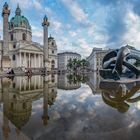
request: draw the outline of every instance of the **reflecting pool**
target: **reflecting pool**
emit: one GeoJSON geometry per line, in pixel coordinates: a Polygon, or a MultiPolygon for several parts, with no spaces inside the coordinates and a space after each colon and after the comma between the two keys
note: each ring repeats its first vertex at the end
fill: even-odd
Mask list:
{"type": "Polygon", "coordinates": [[[102,81],[97,73],[91,73],[93,74],[81,75],[72,74],[66,75],[49,75],[46,77],[41,76],[25,77],[17,77],[1,78],[0,81],[0,140],[113,140],[135,140],[139,139],[140,134],[139,130],[140,126],[140,82],[138,81],[117,82],[113,81],[102,81]]]}

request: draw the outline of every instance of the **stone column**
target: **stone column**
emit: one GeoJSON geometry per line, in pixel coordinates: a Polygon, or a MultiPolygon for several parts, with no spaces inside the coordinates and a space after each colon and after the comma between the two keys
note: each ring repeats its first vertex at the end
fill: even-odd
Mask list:
{"type": "Polygon", "coordinates": [[[36,63],[35,64],[37,68],[37,54],[35,54],[35,59],[36,63]]]}
{"type": "Polygon", "coordinates": [[[31,83],[31,79],[29,79],[29,91],[30,89],[31,83]]]}
{"type": "Polygon", "coordinates": [[[44,17],[42,25],[44,30],[43,29],[44,32],[43,37],[44,35],[43,44],[43,54],[44,52],[43,57],[43,66],[45,69],[45,74],[47,72],[49,59],[48,54],[49,56],[48,52],[49,48],[48,50],[48,28],[49,24],[47,16],[45,14],[45,17],[44,17]]]}
{"type": "Polygon", "coordinates": [[[6,1],[5,4],[4,4],[2,13],[3,19],[3,56],[8,56],[9,58],[9,25],[8,18],[10,14],[9,6],[8,5],[6,1]]]}
{"type": "Polygon", "coordinates": [[[34,54],[34,66],[36,69],[36,54],[34,54]]]}
{"type": "Polygon", "coordinates": [[[39,69],[40,67],[40,54],[38,54],[39,64],[39,69]]]}
{"type": "Polygon", "coordinates": [[[44,76],[43,85],[43,113],[42,118],[44,126],[45,125],[47,125],[49,119],[48,112],[48,92],[49,88],[48,85],[48,81],[47,83],[44,76]]]}
{"type": "Polygon", "coordinates": [[[31,67],[30,64],[30,60],[31,62],[30,57],[30,52],[29,54],[29,68],[31,67]]]}
{"type": "Polygon", "coordinates": [[[18,67],[18,62],[19,58],[18,60],[18,54],[16,54],[16,67],[18,67]]]}
{"type": "Polygon", "coordinates": [[[26,68],[26,53],[24,51],[24,65],[26,68]]]}
{"type": "Polygon", "coordinates": [[[21,52],[19,52],[19,67],[21,67],[21,52]]]}

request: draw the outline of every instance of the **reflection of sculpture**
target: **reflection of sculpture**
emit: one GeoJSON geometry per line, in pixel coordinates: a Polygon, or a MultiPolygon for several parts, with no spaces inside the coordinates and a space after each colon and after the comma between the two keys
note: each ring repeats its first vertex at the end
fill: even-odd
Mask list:
{"type": "Polygon", "coordinates": [[[112,107],[116,108],[119,112],[126,112],[129,108],[129,104],[127,103],[138,102],[136,101],[140,100],[140,96],[132,98],[135,94],[140,88],[140,82],[134,82],[123,84],[125,83],[109,82],[100,82],[100,87],[102,91],[102,97],[104,102],[112,107]]]}
{"type": "Polygon", "coordinates": [[[135,75],[137,79],[140,73],[140,70],[135,66],[137,65],[132,64],[132,62],[130,64],[130,61],[139,62],[140,61],[140,57],[134,53],[133,52],[137,50],[131,48],[130,50],[130,46],[127,45],[127,46],[115,50],[110,52],[107,54],[105,56],[102,63],[103,68],[104,69],[100,70],[100,75],[105,79],[109,78],[112,79],[119,80],[123,73],[126,76],[124,77],[129,77],[135,75]]]}

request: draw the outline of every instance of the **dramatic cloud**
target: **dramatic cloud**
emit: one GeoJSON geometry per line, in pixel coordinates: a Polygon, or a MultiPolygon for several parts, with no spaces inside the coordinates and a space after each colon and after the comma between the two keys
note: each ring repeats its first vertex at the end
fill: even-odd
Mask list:
{"type": "Polygon", "coordinates": [[[79,22],[85,21],[87,17],[87,16],[84,12],[83,10],[77,2],[72,0],[61,0],[65,5],[68,9],[72,16],[79,22]]]}
{"type": "Polygon", "coordinates": [[[138,49],[139,49],[140,43],[140,17],[133,12],[134,11],[129,10],[127,13],[127,15],[125,19],[126,26],[127,30],[124,34],[123,38],[122,36],[122,41],[123,41],[125,45],[126,43],[131,45],[137,48],[138,49]]]}
{"type": "Polygon", "coordinates": [[[34,41],[39,43],[42,44],[43,44],[43,29],[41,28],[36,27],[38,26],[31,25],[32,27],[32,31],[33,39],[34,41]]]}
{"type": "MultiPolygon", "coordinates": [[[[61,1],[53,0],[46,0],[48,1],[40,0],[23,0],[25,1],[17,0],[7,0],[8,3],[11,10],[10,18],[14,15],[14,11],[18,2],[22,10],[22,14],[29,20],[30,24],[35,26],[32,27],[33,41],[37,42],[42,43],[43,38],[42,25],[41,27],[42,20],[45,14],[47,15],[50,23],[49,30],[49,34],[55,37],[58,48],[58,51],[76,51],[86,58],[91,52],[93,47],[117,48],[123,45],[128,44],[132,45],[137,48],[140,46],[140,40],[139,42],[140,32],[140,8],[139,10],[140,4],[140,0],[85,0],[87,1],[79,0],[59,0],[61,1]]],[[[0,34],[2,37],[2,17],[0,17],[0,34]]],[[[1,0],[0,8],[1,10],[3,5],[6,0],[1,0]]]]}
{"type": "Polygon", "coordinates": [[[40,2],[40,0],[22,0],[24,1],[18,0],[10,0],[10,3],[13,5],[18,4],[23,8],[27,9],[32,7],[37,9],[40,10],[43,8],[40,2]]]}

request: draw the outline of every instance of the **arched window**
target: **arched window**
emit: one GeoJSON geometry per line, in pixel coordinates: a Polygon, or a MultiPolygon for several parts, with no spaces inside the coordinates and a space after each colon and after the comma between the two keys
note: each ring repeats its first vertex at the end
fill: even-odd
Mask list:
{"type": "Polygon", "coordinates": [[[13,34],[11,34],[11,41],[13,41],[13,34]]]}
{"type": "Polygon", "coordinates": [[[52,60],[52,64],[56,63],[54,62],[56,61],[52,60]]]}
{"type": "Polygon", "coordinates": [[[13,56],[13,60],[16,60],[16,56],[14,54],[13,56]]]}
{"type": "Polygon", "coordinates": [[[14,27],[12,22],[11,24],[11,28],[13,28],[14,27]]]}
{"type": "Polygon", "coordinates": [[[55,61],[53,59],[51,62],[51,68],[54,69],[55,67],[55,61]]]}
{"type": "Polygon", "coordinates": [[[24,32],[22,35],[22,40],[26,40],[26,34],[24,32]]]}
{"type": "Polygon", "coordinates": [[[23,104],[23,109],[27,109],[25,108],[27,107],[25,101],[23,104]]]}
{"type": "Polygon", "coordinates": [[[16,44],[13,44],[13,48],[15,49],[16,48],[16,44]]]}

